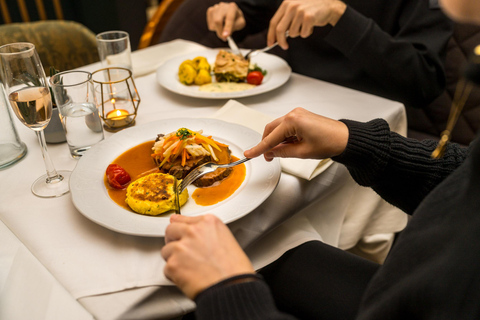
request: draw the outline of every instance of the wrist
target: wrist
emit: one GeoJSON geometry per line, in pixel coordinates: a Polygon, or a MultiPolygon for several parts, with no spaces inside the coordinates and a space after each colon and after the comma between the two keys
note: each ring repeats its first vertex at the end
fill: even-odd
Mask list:
{"type": "Polygon", "coordinates": [[[334,1],[332,4],[331,13],[330,18],[328,23],[333,26],[335,26],[337,22],[338,22],[345,12],[346,8],[347,7],[345,3],[341,1],[334,1]]]}

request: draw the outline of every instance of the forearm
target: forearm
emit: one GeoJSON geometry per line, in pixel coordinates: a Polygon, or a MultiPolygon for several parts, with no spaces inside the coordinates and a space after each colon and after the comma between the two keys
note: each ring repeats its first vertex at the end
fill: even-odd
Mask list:
{"type": "Polygon", "coordinates": [[[431,152],[435,149],[437,142],[430,140],[420,141],[403,137],[389,130],[388,124],[383,120],[376,119],[367,123],[362,123],[346,120],[342,120],[349,127],[349,138],[347,147],[341,155],[332,159],[346,165],[353,178],[361,185],[371,187],[383,198],[394,205],[411,214],[427,194],[447,176],[461,164],[467,155],[468,149],[462,148],[455,144],[449,144],[444,157],[438,160],[431,158],[431,152]]]}

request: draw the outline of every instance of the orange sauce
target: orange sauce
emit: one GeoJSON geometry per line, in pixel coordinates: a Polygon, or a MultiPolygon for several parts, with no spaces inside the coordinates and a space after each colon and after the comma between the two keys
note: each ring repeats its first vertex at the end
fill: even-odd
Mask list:
{"type": "MultiPolygon", "coordinates": [[[[112,163],[120,165],[123,168],[129,173],[132,181],[151,173],[159,172],[158,168],[151,157],[152,149],[154,141],[148,141],[134,147],[126,151],[116,158],[112,163]]],[[[104,181],[110,197],[113,200],[119,205],[128,210],[131,210],[129,206],[125,203],[126,195],[126,188],[121,190],[110,187],[105,176],[104,181]]]]}
{"type": "MultiPolygon", "coordinates": [[[[246,173],[246,168],[244,164],[234,166],[232,173],[218,184],[204,188],[197,188],[191,196],[197,205],[206,206],[212,205],[224,200],[230,196],[238,189],[245,179],[246,173]]],[[[151,156],[154,141],[147,141],[132,148],[124,152],[111,163],[119,165],[129,173],[132,181],[151,173],[155,173],[159,171],[151,156]]],[[[121,190],[110,187],[105,176],[104,181],[106,187],[110,198],[122,207],[133,212],[125,202],[126,194],[126,188],[121,190]]],[[[232,162],[239,159],[232,156],[232,162]]]]}

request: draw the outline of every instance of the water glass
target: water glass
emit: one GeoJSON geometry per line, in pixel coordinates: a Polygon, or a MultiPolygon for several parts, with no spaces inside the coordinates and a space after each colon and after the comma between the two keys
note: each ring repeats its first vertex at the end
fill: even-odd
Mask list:
{"type": "Polygon", "coordinates": [[[71,156],[78,159],[94,145],[104,139],[104,134],[100,117],[98,112],[96,100],[93,87],[92,74],[86,71],[66,71],[54,75],[50,79],[50,83],[55,100],[60,113],[62,123],[65,133],[71,156]]]}
{"type": "Polygon", "coordinates": [[[20,140],[15,127],[12,116],[9,110],[8,104],[3,86],[0,84],[0,169],[5,168],[15,163],[26,155],[27,151],[26,145],[20,140]]]}
{"type": "Polygon", "coordinates": [[[132,71],[131,52],[130,42],[128,33],[124,31],[109,31],[98,34],[96,37],[97,39],[97,45],[100,59],[103,68],[112,67],[119,67],[126,68],[132,71]]]}

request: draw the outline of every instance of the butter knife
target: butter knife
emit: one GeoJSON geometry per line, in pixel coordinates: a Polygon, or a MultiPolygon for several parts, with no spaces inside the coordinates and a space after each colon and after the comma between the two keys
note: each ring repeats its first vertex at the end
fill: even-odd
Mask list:
{"type": "Polygon", "coordinates": [[[228,44],[233,53],[242,57],[244,56],[242,54],[235,42],[231,36],[228,36],[227,39],[228,44]]]}

